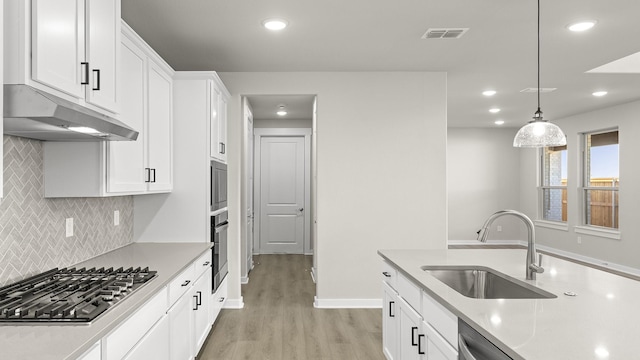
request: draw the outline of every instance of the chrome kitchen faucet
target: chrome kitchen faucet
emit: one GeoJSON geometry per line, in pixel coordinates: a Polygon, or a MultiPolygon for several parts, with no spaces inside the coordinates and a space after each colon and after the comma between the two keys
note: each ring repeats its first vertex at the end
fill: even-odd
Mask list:
{"type": "Polygon", "coordinates": [[[536,273],[543,273],[545,269],[541,267],[542,254],[541,253],[539,259],[536,252],[535,241],[535,228],[531,219],[523,213],[513,210],[502,210],[494,213],[486,220],[482,228],[478,231],[478,235],[477,239],[481,242],[486,242],[489,231],[489,228],[496,219],[505,215],[512,215],[523,221],[527,227],[528,231],[528,239],[526,263],[525,262],[526,270],[526,280],[536,280],[536,273]],[[537,264],[535,259],[538,258],[538,262],[537,264]]]}

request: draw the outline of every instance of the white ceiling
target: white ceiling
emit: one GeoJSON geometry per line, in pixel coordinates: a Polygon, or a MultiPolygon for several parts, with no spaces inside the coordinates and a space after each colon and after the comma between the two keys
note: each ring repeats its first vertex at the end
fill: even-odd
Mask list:
{"type": "Polygon", "coordinates": [[[252,110],[253,120],[291,119],[292,120],[311,120],[313,116],[313,103],[316,95],[253,95],[247,97],[251,105],[252,110]],[[284,106],[284,108],[288,113],[284,116],[280,116],[276,114],[280,106],[284,106]]]}
{"type": "MultiPolygon", "coordinates": [[[[536,88],[536,0],[406,0],[400,1],[378,0],[281,0],[275,1],[253,0],[122,0],[123,18],[162,56],[177,70],[214,70],[219,72],[268,71],[446,71],[448,75],[448,126],[465,127],[492,127],[495,119],[503,119],[506,126],[516,127],[528,122],[536,109],[536,94],[519,92],[525,88],[536,88]],[[421,40],[427,28],[471,28],[460,40],[421,40]],[[267,32],[261,25],[261,21],[272,17],[282,17],[289,21],[289,28],[277,33],[267,32]],[[482,97],[481,92],[490,88],[499,92],[492,98],[482,97]],[[503,110],[497,114],[489,114],[488,109],[494,105],[503,110]]],[[[640,99],[640,69],[632,73],[585,73],[590,70],[640,51],[639,0],[542,0],[541,59],[541,87],[558,89],[541,97],[545,118],[551,120],[640,99]],[[598,20],[596,27],[584,33],[571,33],[565,28],[569,23],[586,19],[598,20]],[[596,99],[591,93],[603,89],[610,94],[596,99]]]]}

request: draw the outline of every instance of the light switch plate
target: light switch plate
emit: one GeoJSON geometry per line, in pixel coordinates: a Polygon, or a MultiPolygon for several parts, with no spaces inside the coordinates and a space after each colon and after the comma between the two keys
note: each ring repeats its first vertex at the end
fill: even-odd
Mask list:
{"type": "Polygon", "coordinates": [[[118,226],[120,223],[120,221],[119,210],[115,210],[114,213],[114,226],[118,226]]]}
{"type": "Polygon", "coordinates": [[[65,226],[66,232],[66,237],[69,237],[73,236],[73,218],[66,218],[65,226]]]}

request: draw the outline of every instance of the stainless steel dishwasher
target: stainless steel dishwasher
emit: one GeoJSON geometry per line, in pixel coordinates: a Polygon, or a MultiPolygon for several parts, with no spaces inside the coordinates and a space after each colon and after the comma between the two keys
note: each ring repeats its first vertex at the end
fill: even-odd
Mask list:
{"type": "Polygon", "coordinates": [[[458,323],[458,332],[459,360],[514,360],[507,355],[482,335],[459,318],[458,323]]]}

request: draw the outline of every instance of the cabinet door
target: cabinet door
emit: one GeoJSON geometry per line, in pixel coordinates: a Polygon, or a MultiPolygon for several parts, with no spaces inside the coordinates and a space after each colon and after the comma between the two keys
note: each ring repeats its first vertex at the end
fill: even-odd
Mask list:
{"type": "Polygon", "coordinates": [[[114,112],[118,112],[117,102],[118,98],[118,70],[120,58],[120,27],[121,21],[119,0],[91,0],[86,2],[86,17],[87,21],[86,28],[87,39],[86,50],[86,58],[89,65],[89,83],[86,89],[86,101],[95,105],[114,112]]]}
{"type": "Polygon", "coordinates": [[[32,60],[31,73],[32,79],[36,81],[66,93],[79,99],[84,98],[83,84],[86,66],[82,64],[85,58],[85,0],[32,0],[32,60]]]}
{"type": "Polygon", "coordinates": [[[197,354],[204,342],[211,328],[211,324],[209,320],[209,312],[211,309],[211,295],[211,268],[209,268],[196,282],[193,287],[193,305],[194,343],[194,353],[197,354]]]}
{"type": "Polygon", "coordinates": [[[187,360],[192,358],[192,324],[191,320],[192,304],[193,303],[190,291],[182,296],[178,302],[170,309],[168,313],[170,326],[170,360],[187,360]]]}
{"type": "Polygon", "coordinates": [[[150,191],[170,191],[172,188],[172,140],[172,79],[157,65],[152,61],[148,61],[148,122],[147,126],[148,156],[148,179],[150,191]]]}
{"type": "Polygon", "coordinates": [[[419,336],[421,332],[422,319],[418,313],[406,302],[400,297],[398,297],[399,323],[399,329],[398,358],[403,360],[420,359],[420,355],[418,347],[419,336]]]}
{"type": "Polygon", "coordinates": [[[220,144],[219,127],[220,116],[219,111],[219,103],[221,99],[221,94],[219,90],[215,86],[212,81],[209,81],[210,94],[211,98],[210,109],[210,156],[217,159],[220,159],[220,152],[223,150],[220,144]]]}
{"type": "Polygon", "coordinates": [[[156,360],[170,360],[169,355],[169,321],[167,316],[163,316],[136,345],[124,358],[126,360],[147,360],[151,359],[156,360]]]}
{"type": "Polygon", "coordinates": [[[227,100],[224,96],[220,96],[219,105],[218,135],[219,141],[218,139],[221,149],[219,157],[223,162],[227,162],[227,100]]]}
{"type": "Polygon", "coordinates": [[[100,343],[98,340],[98,342],[94,344],[91,348],[77,359],[78,360],[101,360],[101,350],[100,343]]]}
{"type": "Polygon", "coordinates": [[[384,296],[383,303],[383,351],[387,359],[390,360],[397,359],[398,327],[398,302],[396,293],[387,283],[383,282],[383,292],[384,296]]]}
{"type": "Polygon", "coordinates": [[[145,66],[146,56],[138,47],[126,38],[122,38],[121,51],[121,80],[123,85],[121,91],[121,120],[140,133],[136,141],[116,141],[107,143],[108,152],[107,183],[107,192],[111,193],[126,192],[143,192],[147,189],[145,167],[146,152],[145,141],[146,136],[145,125],[145,82],[146,70],[145,66]]]}
{"type": "Polygon", "coordinates": [[[423,322],[422,327],[423,332],[420,336],[420,349],[426,349],[426,359],[431,360],[458,360],[458,353],[432,326],[425,322],[423,322]]]}

